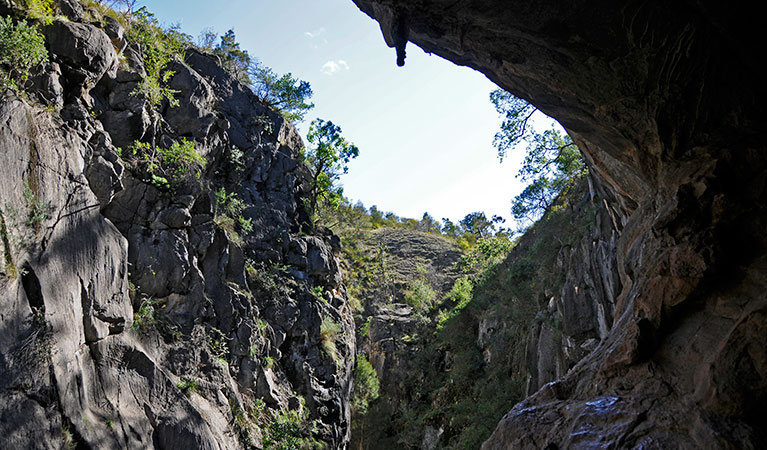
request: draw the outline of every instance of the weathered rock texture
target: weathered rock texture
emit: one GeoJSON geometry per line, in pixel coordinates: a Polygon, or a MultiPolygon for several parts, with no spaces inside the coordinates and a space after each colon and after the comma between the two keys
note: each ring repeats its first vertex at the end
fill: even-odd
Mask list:
{"type": "Polygon", "coordinates": [[[545,113],[558,119],[581,147],[598,182],[613,200],[609,204],[619,231],[616,256],[621,292],[616,296],[611,327],[597,347],[560,380],[550,383],[509,412],[483,447],[487,449],[627,447],[635,448],[758,448],[765,440],[762,416],[767,394],[765,270],[767,266],[765,228],[765,89],[756,66],[760,40],[755,11],[732,9],[718,2],[554,2],[354,0],[362,10],[379,20],[390,44],[405,24],[408,39],[428,51],[481,71],[500,86],[532,102],[545,113]]]}
{"type": "Polygon", "coordinates": [[[313,235],[302,202],[309,174],[296,158],[302,142],[293,126],[257,100],[249,90],[223,71],[215,58],[189,49],[186,60],[172,63],[171,88],[178,90],[179,107],[154,106],[134,90],[143,73],[141,55],[123,39],[123,31],[117,21],[86,22],[76,2],[63,2],[59,11],[70,14],[70,21],[57,20],[44,29],[51,60],[31,84],[28,101],[6,92],[0,100],[0,216],[3,263],[0,272],[0,448],[93,448],[232,449],[261,447],[261,434],[269,425],[268,409],[307,407],[317,427],[316,437],[335,449],[346,448],[349,438],[351,371],[355,353],[352,321],[330,236],[313,235]],[[166,148],[185,137],[208,162],[201,177],[185,176],[168,188],[153,182],[129,154],[133,140],[152,142],[166,148]],[[250,220],[252,231],[225,223],[213,191],[224,188],[244,202],[241,220],[250,220]],[[333,336],[322,336],[322,320],[336,322],[333,336]],[[335,361],[321,343],[329,339],[336,341],[335,361]],[[124,62],[119,64],[116,50],[124,49],[124,62]]]}
{"type": "Polygon", "coordinates": [[[419,378],[419,370],[413,366],[433,330],[427,314],[435,315],[438,304],[461,274],[455,267],[463,253],[456,244],[445,238],[416,231],[396,229],[381,229],[373,232],[365,244],[373,259],[377,261],[383,274],[380,281],[370,286],[362,292],[362,303],[367,307],[361,321],[369,323],[368,334],[360,342],[360,347],[368,356],[380,379],[382,400],[390,403],[394,411],[398,402],[409,397],[413,390],[411,383],[419,378]],[[433,305],[414,306],[405,303],[405,292],[412,283],[418,280],[422,281],[434,290],[433,305]]]}

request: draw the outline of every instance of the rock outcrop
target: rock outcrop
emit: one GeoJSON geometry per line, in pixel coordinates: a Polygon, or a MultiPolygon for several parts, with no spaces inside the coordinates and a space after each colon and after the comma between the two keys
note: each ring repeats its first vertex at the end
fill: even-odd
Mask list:
{"type": "Polygon", "coordinates": [[[70,20],[55,20],[43,29],[51,60],[30,84],[28,101],[7,91],[0,100],[0,214],[3,260],[0,266],[0,448],[106,448],[221,449],[260,448],[273,420],[281,420],[277,411],[294,410],[304,422],[291,424],[305,431],[317,427],[312,436],[334,449],[345,449],[349,442],[351,377],[355,350],[352,320],[331,236],[314,232],[303,203],[309,177],[305,167],[297,159],[302,142],[295,128],[221,68],[216,58],[189,48],[185,60],[172,62],[170,83],[180,106],[154,105],[136,88],[144,75],[141,51],[126,41],[119,22],[82,9],[77,2],[63,1],[57,6],[70,20]],[[135,141],[152,142],[164,149],[181,142],[191,143],[205,163],[159,179],[136,155],[135,141]],[[226,202],[238,201],[237,217],[227,217],[226,202]]]}
{"type": "Polygon", "coordinates": [[[411,230],[382,228],[374,231],[363,242],[363,251],[373,264],[374,276],[359,293],[359,301],[365,307],[359,319],[366,327],[365,335],[359,337],[359,348],[367,354],[380,379],[381,384],[382,400],[395,404],[407,395],[412,381],[413,369],[412,364],[432,331],[428,315],[434,315],[438,304],[461,274],[455,265],[459,262],[462,252],[456,244],[441,236],[411,230]],[[433,291],[433,304],[407,304],[406,293],[414,282],[423,284],[433,291]]]}
{"type": "Polygon", "coordinates": [[[765,227],[765,90],[755,65],[759,39],[754,11],[732,10],[714,1],[669,4],[665,2],[487,2],[354,0],[361,9],[379,21],[385,35],[392,33],[394,18],[406,25],[408,39],[428,51],[485,73],[492,80],[560,121],[584,152],[597,185],[606,191],[617,232],[616,258],[621,290],[615,299],[611,328],[594,349],[561,379],[548,384],[514,408],[503,419],[483,449],[604,447],[671,448],[758,448],[765,439],[761,411],[767,390],[764,272],[767,267],[765,227]]]}

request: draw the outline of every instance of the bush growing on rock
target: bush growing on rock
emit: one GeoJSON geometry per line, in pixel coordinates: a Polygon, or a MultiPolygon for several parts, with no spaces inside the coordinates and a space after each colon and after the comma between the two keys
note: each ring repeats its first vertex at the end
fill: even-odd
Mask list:
{"type": "Polygon", "coordinates": [[[145,74],[135,91],[133,95],[144,95],[153,107],[158,107],[165,99],[173,106],[178,106],[178,100],[174,97],[178,92],[165,86],[168,80],[174,75],[173,71],[164,70],[168,63],[174,60],[184,60],[184,47],[191,45],[191,37],[180,32],[178,26],[172,26],[166,30],[161,27],[151,12],[142,7],[130,15],[130,24],[127,35],[128,40],[139,50],[144,64],[145,74]]]}
{"type": "Polygon", "coordinates": [[[0,17],[0,94],[7,89],[19,90],[23,88],[33,68],[48,58],[44,37],[39,33],[35,27],[30,25],[24,20],[15,23],[11,17],[0,17]]]}
{"type": "Polygon", "coordinates": [[[338,352],[336,344],[336,340],[342,332],[341,325],[329,317],[325,317],[322,322],[320,328],[320,338],[322,347],[326,354],[331,360],[336,361],[338,358],[338,352]]]}
{"type": "Polygon", "coordinates": [[[173,142],[169,148],[155,147],[148,143],[137,141],[132,145],[130,153],[126,158],[128,162],[133,163],[145,171],[149,181],[158,188],[165,189],[170,189],[176,186],[189,176],[199,180],[203,168],[207,165],[207,160],[195,150],[194,142],[182,138],[180,141],[173,142]]]}
{"type": "Polygon", "coordinates": [[[436,297],[436,293],[427,280],[423,278],[418,278],[409,283],[404,293],[404,301],[418,312],[422,312],[426,311],[432,307],[436,297]]]}
{"type": "Polygon", "coordinates": [[[284,409],[272,414],[271,420],[264,430],[263,445],[264,450],[278,450],[319,449],[324,447],[312,437],[312,435],[316,429],[316,425],[314,421],[310,420],[308,416],[308,411],[305,406],[301,405],[301,407],[295,410],[284,409]]]}
{"type": "Polygon", "coordinates": [[[363,415],[367,412],[369,403],[379,397],[380,384],[377,374],[375,370],[364,354],[361,353],[357,355],[357,362],[354,374],[354,385],[351,403],[354,410],[354,414],[363,415]]]}
{"type": "Polygon", "coordinates": [[[229,234],[230,238],[236,242],[241,242],[240,232],[248,233],[252,232],[253,228],[252,219],[243,217],[246,206],[244,202],[238,198],[237,194],[228,192],[222,187],[214,192],[216,203],[216,210],[215,223],[229,234]]]}

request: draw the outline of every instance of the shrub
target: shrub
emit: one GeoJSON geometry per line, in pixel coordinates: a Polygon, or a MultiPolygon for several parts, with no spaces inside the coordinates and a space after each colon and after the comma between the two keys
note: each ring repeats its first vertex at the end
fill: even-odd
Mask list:
{"type": "Polygon", "coordinates": [[[145,331],[157,325],[156,311],[155,311],[157,304],[156,300],[149,298],[151,299],[145,299],[141,304],[138,311],[134,315],[134,319],[131,328],[138,331],[145,331]]]}
{"type": "Polygon", "coordinates": [[[19,90],[23,88],[33,68],[47,59],[48,54],[44,44],[44,38],[34,27],[29,25],[23,19],[15,24],[10,17],[0,17],[0,94],[7,89],[19,90]]]}
{"type": "Polygon", "coordinates": [[[295,410],[290,410],[284,409],[272,414],[272,420],[264,430],[262,443],[264,450],[283,450],[316,449],[322,448],[321,444],[312,438],[312,434],[316,431],[316,426],[315,421],[309,419],[309,414],[307,408],[301,404],[301,407],[295,410]]]}
{"type": "Polygon", "coordinates": [[[246,208],[246,204],[238,198],[237,193],[228,193],[223,186],[214,192],[216,203],[216,216],[214,220],[219,227],[227,232],[232,240],[239,243],[242,240],[239,232],[250,233],[253,231],[252,218],[245,218],[243,214],[246,208]]]}
{"type": "Polygon", "coordinates": [[[251,88],[263,103],[280,111],[287,121],[298,122],[303,121],[306,113],[315,105],[309,102],[313,92],[309,83],[292,77],[291,72],[281,76],[277,74],[270,68],[257,62],[250,65],[248,73],[251,88]]]}
{"type": "Polygon", "coordinates": [[[464,273],[469,274],[487,274],[491,268],[502,261],[513,247],[513,242],[505,235],[499,234],[497,235],[478,239],[475,244],[468,253],[462,256],[461,260],[458,264],[458,268],[464,273]]]}
{"type": "Polygon", "coordinates": [[[434,303],[436,294],[430,284],[424,278],[419,278],[412,281],[406,288],[404,292],[404,302],[411,306],[417,311],[424,311],[429,309],[434,303]]]}
{"type": "Polygon", "coordinates": [[[338,352],[335,340],[342,332],[342,326],[329,317],[325,317],[321,323],[320,334],[321,345],[326,355],[332,360],[336,361],[338,357],[338,352]]]}
{"type": "Polygon", "coordinates": [[[39,227],[42,222],[50,217],[50,213],[52,208],[49,202],[44,202],[38,198],[37,194],[33,191],[28,182],[25,181],[23,195],[29,211],[25,224],[27,226],[39,231],[39,227]]]}
{"type": "Polygon", "coordinates": [[[191,43],[191,37],[180,32],[178,24],[167,29],[162,28],[151,12],[143,7],[134,12],[129,16],[131,19],[127,35],[127,39],[137,48],[142,56],[145,71],[145,75],[137,88],[133,91],[133,95],[144,95],[153,107],[158,107],[163,100],[168,100],[171,106],[178,106],[178,101],[174,96],[179,92],[163,85],[176,73],[172,71],[166,71],[165,68],[170,61],[184,59],[184,48],[191,43]]]}
{"type": "Polygon", "coordinates": [[[362,415],[366,414],[369,403],[379,397],[380,384],[376,372],[364,354],[358,354],[354,375],[354,385],[351,404],[355,414],[362,415]]]}
{"type": "Polygon", "coordinates": [[[182,378],[180,382],[176,384],[176,387],[185,393],[198,392],[199,386],[197,382],[193,380],[186,378],[182,378]]]}
{"type": "Polygon", "coordinates": [[[52,23],[53,17],[52,0],[24,0],[27,18],[28,17],[32,19],[39,20],[46,25],[52,23]]]}
{"type": "Polygon", "coordinates": [[[440,313],[437,320],[436,329],[441,330],[449,320],[455,317],[468,305],[472,298],[473,283],[466,277],[457,278],[450,291],[445,298],[453,304],[452,309],[440,313]]]}
{"type": "Polygon", "coordinates": [[[132,161],[145,170],[149,182],[159,188],[164,189],[171,189],[176,186],[191,175],[198,180],[201,176],[202,170],[207,164],[207,160],[196,151],[193,142],[183,139],[175,142],[168,148],[154,147],[148,143],[137,141],[133,143],[128,161],[132,161]]]}

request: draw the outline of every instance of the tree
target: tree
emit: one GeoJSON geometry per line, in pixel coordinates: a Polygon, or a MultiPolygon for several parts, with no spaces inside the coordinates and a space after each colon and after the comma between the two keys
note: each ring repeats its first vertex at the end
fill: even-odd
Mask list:
{"type": "MultiPolygon", "coordinates": [[[[229,29],[225,34],[220,37],[220,43],[214,50],[214,54],[218,56],[221,60],[222,66],[239,81],[244,84],[249,85],[251,81],[249,74],[249,68],[253,62],[247,51],[240,48],[240,44],[238,43],[233,29],[229,29]]],[[[210,39],[209,35],[206,39],[210,39]]]]}
{"type": "Polygon", "coordinates": [[[291,73],[279,76],[271,69],[257,62],[250,65],[248,72],[250,79],[250,87],[259,99],[267,105],[280,111],[287,120],[293,122],[303,121],[306,113],[315,106],[309,102],[313,92],[309,83],[292,77],[291,73]]]}
{"type": "Polygon", "coordinates": [[[441,230],[439,222],[435,220],[432,216],[425,212],[422,217],[421,221],[418,225],[418,230],[428,233],[434,233],[439,234],[441,230]]]}
{"type": "MultiPolygon", "coordinates": [[[[465,231],[474,235],[479,238],[485,238],[491,236],[495,230],[495,226],[493,221],[487,219],[486,215],[482,212],[474,212],[467,215],[460,221],[460,225],[464,228],[465,231]]],[[[498,216],[494,216],[495,220],[498,216]]]]}
{"type": "MultiPolygon", "coordinates": [[[[211,51],[220,58],[224,68],[242,83],[248,85],[261,102],[278,111],[289,121],[294,122],[303,121],[305,114],[315,105],[309,101],[313,94],[310,83],[293,77],[291,73],[279,75],[256,59],[251,57],[246,50],[241,49],[234,31],[230,29],[220,37],[220,43],[211,51]]],[[[205,48],[210,47],[215,40],[215,34],[212,30],[206,29],[197,41],[205,48]]]]}
{"type": "Polygon", "coordinates": [[[304,155],[312,176],[310,196],[311,210],[317,212],[317,207],[320,202],[333,208],[337,208],[343,198],[343,189],[338,183],[340,175],[348,172],[348,163],[359,155],[359,149],[341,136],[342,129],[331,122],[317,118],[311,123],[307,136],[307,140],[313,147],[304,155]]]}
{"type": "Polygon", "coordinates": [[[527,154],[517,176],[529,184],[525,188],[512,202],[512,215],[519,220],[534,221],[542,215],[559,195],[570,189],[576,180],[587,173],[587,169],[579,149],[567,134],[563,134],[555,128],[549,129],[541,133],[534,131],[530,125],[530,121],[537,108],[526,101],[500,89],[492,92],[490,98],[496,109],[504,118],[499,132],[495,134],[494,145],[498,151],[499,159],[503,159],[509,149],[522,142],[527,142],[527,154]]]}

